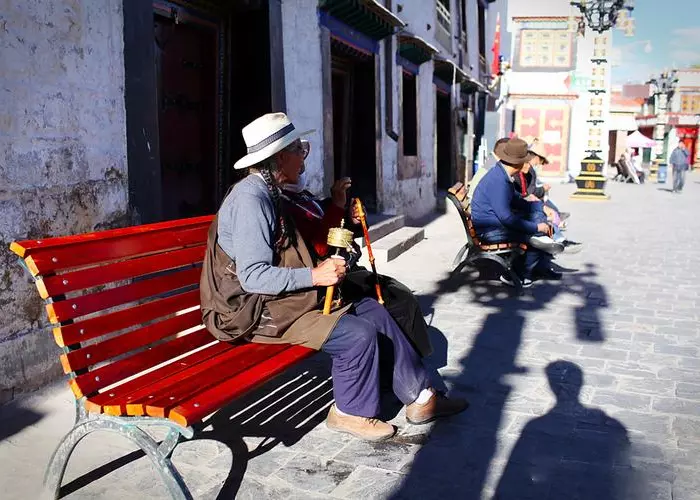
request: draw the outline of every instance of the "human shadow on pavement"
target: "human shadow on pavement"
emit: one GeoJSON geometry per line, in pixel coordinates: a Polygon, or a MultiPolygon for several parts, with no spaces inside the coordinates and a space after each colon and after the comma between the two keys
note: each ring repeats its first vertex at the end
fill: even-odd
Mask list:
{"type": "MultiPolygon", "coordinates": [[[[450,274],[438,282],[436,291],[418,297],[426,314],[435,313],[441,296],[453,293],[449,303],[439,309],[459,308],[459,299],[478,303],[490,309],[459,368],[442,370],[442,375],[454,394],[467,397],[471,406],[466,412],[435,424],[413,462],[404,469],[406,478],[391,498],[458,498],[466,500],[480,500],[489,490],[494,478],[490,477],[496,452],[500,445],[500,434],[513,424],[514,415],[508,406],[525,402],[536,411],[546,411],[541,388],[532,384],[527,376],[528,367],[518,363],[527,313],[543,309],[560,294],[571,292],[584,297],[582,306],[570,305],[575,317],[576,336],[580,340],[604,341],[603,329],[597,314],[597,309],[608,306],[604,287],[597,282],[595,266],[588,264],[584,272],[568,275],[560,282],[539,282],[519,296],[502,284],[489,281],[469,282],[450,274]],[[463,286],[468,290],[471,298],[458,293],[463,286]]],[[[521,363],[538,365],[544,360],[523,357],[521,363]]],[[[533,353],[544,357],[548,353],[533,353]]]]}
{"type": "Polygon", "coordinates": [[[556,403],[545,415],[534,418],[525,425],[511,453],[495,492],[494,500],[510,500],[581,499],[614,500],[625,498],[643,499],[640,478],[633,478],[634,473],[627,467],[630,444],[625,426],[599,409],[585,407],[579,400],[585,377],[579,366],[569,361],[559,360],[549,364],[545,369],[550,387],[556,398],[556,403]]]}
{"type": "Polygon", "coordinates": [[[507,377],[524,373],[525,369],[516,365],[516,357],[520,344],[525,318],[519,313],[496,312],[487,317],[468,354],[461,362],[461,370],[445,370],[441,372],[452,389],[451,393],[467,397],[471,406],[463,413],[446,420],[436,422],[427,439],[412,463],[404,471],[407,475],[403,483],[391,498],[423,499],[428,498],[458,498],[466,500],[476,500],[481,498],[481,492],[498,445],[498,432],[501,427],[504,409],[513,388],[506,382],[507,377]]]}
{"type": "Polygon", "coordinates": [[[44,415],[24,406],[21,401],[14,400],[0,406],[0,442],[20,432],[25,428],[33,425],[40,421],[44,415]]]}

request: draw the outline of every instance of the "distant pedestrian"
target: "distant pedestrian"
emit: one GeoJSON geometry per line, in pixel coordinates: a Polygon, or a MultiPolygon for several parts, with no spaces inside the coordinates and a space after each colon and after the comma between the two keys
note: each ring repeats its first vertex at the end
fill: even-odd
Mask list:
{"type": "Polygon", "coordinates": [[[672,153],[670,160],[673,170],[673,192],[680,193],[683,189],[685,182],[685,178],[686,172],[689,168],[689,153],[683,141],[679,141],[678,146],[672,153]]]}

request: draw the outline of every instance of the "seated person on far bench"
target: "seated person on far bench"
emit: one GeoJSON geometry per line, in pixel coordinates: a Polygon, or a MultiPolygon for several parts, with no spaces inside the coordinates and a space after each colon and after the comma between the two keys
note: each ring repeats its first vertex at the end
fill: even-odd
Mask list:
{"type": "MultiPolygon", "coordinates": [[[[527,243],[529,247],[515,269],[525,287],[531,286],[535,272],[547,278],[558,279],[562,274],[557,272],[551,267],[551,255],[562,252],[564,248],[562,244],[554,242],[549,236],[552,228],[545,222],[535,223],[521,213],[529,214],[533,205],[516,195],[513,185],[512,176],[521,170],[524,164],[531,159],[527,143],[521,139],[514,138],[497,145],[494,153],[500,160],[483,178],[475,191],[471,206],[471,216],[474,227],[481,241],[485,243],[521,242],[527,243]]],[[[500,279],[507,284],[514,285],[503,275],[500,279]]]]}
{"type": "Polygon", "coordinates": [[[545,222],[551,222],[553,229],[553,240],[564,245],[566,254],[577,253],[583,248],[582,244],[567,239],[560,229],[558,212],[548,207],[543,199],[550,190],[550,185],[537,186],[537,177],[536,168],[549,162],[543,149],[535,139],[529,150],[532,157],[530,161],[525,164],[522,169],[513,176],[513,183],[517,195],[532,204],[529,212],[524,214],[534,223],[545,222]]]}
{"type": "Polygon", "coordinates": [[[304,149],[300,140],[301,135],[283,112],[263,115],[245,127],[242,132],[249,153],[234,164],[235,169],[249,168],[248,175],[229,190],[210,229],[200,288],[203,323],[213,335],[225,341],[237,339],[270,344],[292,344],[326,352],[331,358],[335,404],[330,408],[326,423],[330,429],[351,434],[362,439],[377,441],[388,439],[396,433],[393,426],[376,418],[380,410],[379,363],[378,337],[388,338],[394,346],[393,391],[406,407],[406,418],[412,424],[422,424],[463,411],[468,406],[465,400],[447,397],[432,389],[427,372],[419,357],[387,310],[372,299],[367,298],[332,310],[327,316],[322,313],[322,298],[325,287],[338,284],[346,275],[346,263],[340,259],[313,260],[307,246],[293,225],[281,201],[280,185],[287,183],[295,184],[304,168],[304,149]]]}
{"type": "MultiPolygon", "coordinates": [[[[468,187],[468,194],[467,196],[468,200],[472,200],[477,186],[486,173],[500,160],[493,151],[492,154],[495,160],[491,166],[482,165],[477,171],[469,182],[468,187]]],[[[507,138],[498,139],[494,145],[494,150],[501,144],[506,143],[509,139],[507,138]]],[[[471,205],[468,205],[467,209],[471,212],[471,205]]]]}
{"type": "MultiPolygon", "coordinates": [[[[337,227],[344,218],[352,223],[345,227],[355,231],[356,236],[363,237],[354,202],[350,214],[346,214],[347,192],[351,185],[351,181],[348,177],[336,181],[331,188],[331,197],[323,200],[317,198],[310,192],[306,190],[306,166],[296,184],[287,183],[282,185],[282,200],[296,227],[316,260],[326,259],[330,254],[326,239],[330,228],[337,227]]],[[[427,357],[433,352],[426,323],[419,302],[409,288],[394,278],[382,275],[378,275],[385,307],[401,328],[421,357],[427,357]]],[[[351,265],[341,285],[340,291],[343,298],[349,301],[356,301],[365,297],[376,298],[373,273],[361,266],[351,265]]],[[[302,144],[307,155],[310,148],[308,141],[302,140],[302,144]]],[[[354,261],[360,258],[359,246],[354,251],[354,261]]]]}

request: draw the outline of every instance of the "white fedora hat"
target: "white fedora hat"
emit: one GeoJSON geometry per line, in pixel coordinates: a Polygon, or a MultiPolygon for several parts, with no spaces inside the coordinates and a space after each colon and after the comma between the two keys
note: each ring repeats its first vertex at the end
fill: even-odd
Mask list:
{"type": "Polygon", "coordinates": [[[298,132],[285,113],[269,113],[258,118],[242,129],[242,134],[247,147],[247,155],[243,157],[234,164],[234,169],[243,169],[259,163],[285,148],[303,136],[314,131],[298,132]]]}

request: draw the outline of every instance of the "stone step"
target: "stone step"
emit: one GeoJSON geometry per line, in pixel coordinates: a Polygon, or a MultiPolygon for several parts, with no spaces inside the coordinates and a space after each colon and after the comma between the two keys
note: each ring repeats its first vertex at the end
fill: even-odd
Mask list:
{"type": "MultiPolygon", "coordinates": [[[[404,227],[405,225],[405,215],[388,216],[380,214],[368,214],[367,219],[370,241],[374,249],[374,243],[395,231],[404,227]]],[[[363,249],[365,246],[364,238],[357,238],[356,241],[363,249]]]]}
{"type": "MultiPolygon", "coordinates": [[[[425,233],[423,228],[407,227],[402,227],[377,240],[371,240],[372,248],[377,265],[388,262],[394,259],[411,248],[424,239],[425,233]]],[[[369,259],[365,250],[359,263],[369,268],[369,259]]]]}

